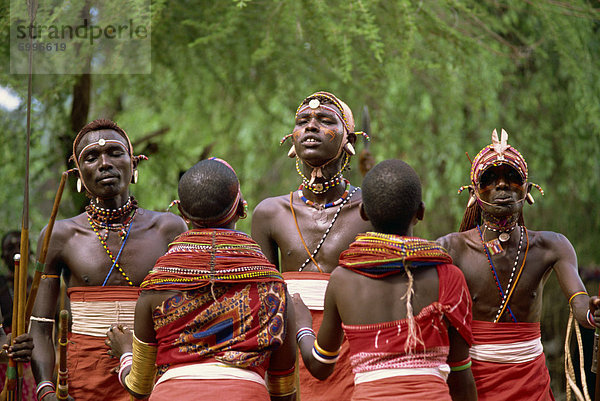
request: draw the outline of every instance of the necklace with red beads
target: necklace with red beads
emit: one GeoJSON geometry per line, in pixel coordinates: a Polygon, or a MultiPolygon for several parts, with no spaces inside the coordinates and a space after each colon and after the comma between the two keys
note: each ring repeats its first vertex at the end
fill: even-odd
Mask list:
{"type": "Polygon", "coordinates": [[[88,221],[92,229],[99,239],[102,246],[104,248],[112,262],[112,265],[102,285],[103,287],[107,282],[115,266],[129,285],[134,286],[131,280],[121,267],[118,262],[127,240],[138,208],[137,203],[134,197],[130,197],[126,204],[117,209],[100,208],[92,202],[86,207],[86,212],[88,221]],[[121,246],[115,258],[107,244],[108,236],[110,231],[118,231],[121,239],[121,246]],[[110,222],[127,215],[130,214],[123,223],[110,223],[110,222]],[[107,231],[103,236],[100,232],[101,228],[107,231]]]}
{"type": "Polygon", "coordinates": [[[301,190],[305,187],[301,184],[298,190],[298,196],[303,202],[309,206],[313,207],[318,210],[325,209],[336,206],[340,204],[349,196],[350,188],[350,182],[345,178],[345,190],[340,198],[332,202],[327,203],[323,205],[312,201],[306,198],[301,190]]]}

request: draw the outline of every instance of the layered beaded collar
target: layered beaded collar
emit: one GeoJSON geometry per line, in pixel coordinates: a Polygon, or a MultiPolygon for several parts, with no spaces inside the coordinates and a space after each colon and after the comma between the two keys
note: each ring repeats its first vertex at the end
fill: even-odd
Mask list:
{"type": "Polygon", "coordinates": [[[324,205],[314,202],[306,198],[301,190],[304,188],[304,184],[300,185],[297,193],[299,198],[307,205],[313,207],[318,210],[325,209],[336,206],[340,204],[348,197],[350,189],[350,182],[345,178],[345,190],[340,198],[332,202],[327,203],[324,205]]]}
{"type": "Polygon", "coordinates": [[[303,173],[300,167],[300,160],[297,156],[296,161],[296,169],[298,173],[302,178],[303,186],[307,189],[316,194],[321,194],[326,192],[333,187],[340,183],[343,179],[342,173],[346,168],[349,162],[350,158],[345,152],[344,154],[344,161],[340,170],[333,176],[327,181],[323,182],[315,182],[310,178],[306,177],[303,173]]]}
{"type": "Polygon", "coordinates": [[[89,223],[95,231],[103,229],[107,231],[105,235],[105,241],[108,236],[108,231],[118,231],[122,239],[126,236],[127,231],[132,222],[135,217],[138,207],[137,200],[132,196],[130,196],[127,202],[122,206],[116,209],[103,208],[99,206],[92,200],[86,208],[85,208],[89,223]],[[116,222],[126,216],[127,216],[123,222],[116,222]]]}

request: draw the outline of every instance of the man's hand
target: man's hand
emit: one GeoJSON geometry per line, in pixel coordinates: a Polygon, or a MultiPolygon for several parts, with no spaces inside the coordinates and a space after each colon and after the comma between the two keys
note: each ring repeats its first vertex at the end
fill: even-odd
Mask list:
{"type": "Polygon", "coordinates": [[[296,319],[296,331],[301,328],[304,327],[312,328],[312,316],[309,309],[304,303],[299,293],[292,294],[292,301],[295,313],[296,319]]]}
{"type": "Polygon", "coordinates": [[[591,296],[589,302],[589,308],[591,316],[591,317],[594,321],[594,326],[599,327],[600,327],[600,298],[597,296],[591,296]]]}
{"type": "Polygon", "coordinates": [[[15,344],[10,345],[11,341],[11,335],[9,334],[7,343],[2,346],[6,353],[8,357],[13,359],[18,362],[31,362],[31,356],[34,346],[32,337],[28,332],[19,336],[15,340],[15,344]]]}
{"type": "Polygon", "coordinates": [[[132,352],[132,347],[133,335],[132,331],[128,328],[124,326],[120,325],[112,325],[107,332],[107,338],[104,343],[110,348],[107,352],[110,357],[120,358],[122,354],[128,352],[132,352]]]}

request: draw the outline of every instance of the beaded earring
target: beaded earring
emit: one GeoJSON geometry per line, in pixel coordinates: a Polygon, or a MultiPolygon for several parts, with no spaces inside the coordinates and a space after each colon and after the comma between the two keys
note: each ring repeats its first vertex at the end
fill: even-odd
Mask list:
{"type": "Polygon", "coordinates": [[[81,193],[82,191],[82,183],[81,178],[77,178],[76,185],[77,192],[81,193]]]}

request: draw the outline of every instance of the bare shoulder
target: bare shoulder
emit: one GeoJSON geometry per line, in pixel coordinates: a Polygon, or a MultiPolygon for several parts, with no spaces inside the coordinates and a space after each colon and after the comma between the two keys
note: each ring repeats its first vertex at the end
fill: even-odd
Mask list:
{"type": "Polygon", "coordinates": [[[447,250],[449,251],[453,249],[459,249],[465,247],[467,241],[469,237],[469,230],[464,232],[454,232],[438,238],[436,242],[447,250]]]}
{"type": "Polygon", "coordinates": [[[539,231],[527,230],[528,238],[529,236],[530,246],[558,255],[570,254],[575,252],[572,245],[566,236],[560,233],[549,231],[539,231]]]}
{"type": "Polygon", "coordinates": [[[141,216],[148,228],[154,228],[170,238],[173,238],[188,229],[187,225],[181,217],[171,212],[160,212],[139,208],[137,213],[141,216]]]}
{"type": "Polygon", "coordinates": [[[258,204],[254,209],[252,215],[252,226],[255,228],[259,228],[263,229],[268,226],[270,226],[281,217],[281,216],[289,211],[289,195],[283,195],[279,196],[266,198],[260,202],[258,204]]]}
{"type": "Polygon", "coordinates": [[[264,218],[272,217],[278,214],[282,210],[289,204],[289,194],[287,195],[282,195],[273,197],[269,197],[262,200],[255,208],[253,212],[253,217],[258,216],[264,218]]]}
{"type": "MultiPolygon", "coordinates": [[[[85,217],[85,213],[66,219],[56,220],[52,229],[52,241],[58,241],[62,242],[74,236],[78,231],[88,229],[87,220],[85,217]]],[[[41,232],[39,239],[41,240],[43,239],[48,228],[46,225],[41,232]]]]}

